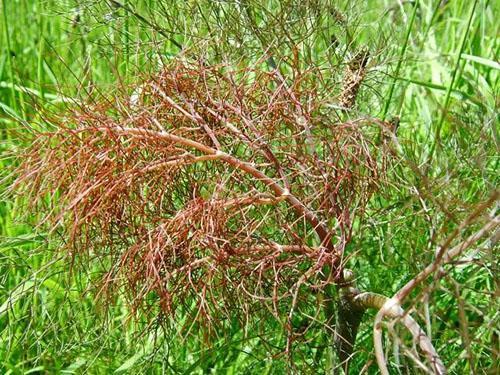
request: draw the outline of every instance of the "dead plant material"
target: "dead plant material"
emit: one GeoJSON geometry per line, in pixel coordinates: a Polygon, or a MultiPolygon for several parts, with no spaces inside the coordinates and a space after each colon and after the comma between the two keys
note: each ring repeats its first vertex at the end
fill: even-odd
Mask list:
{"type": "Polygon", "coordinates": [[[344,73],[343,85],[339,103],[341,107],[348,109],[352,108],[355,105],[359,90],[366,74],[366,67],[369,57],[369,52],[362,48],[348,63],[344,73]]]}
{"type": "Polygon", "coordinates": [[[344,250],[352,236],[353,222],[362,216],[366,203],[383,178],[385,161],[384,151],[374,145],[379,129],[375,121],[363,120],[338,123],[324,104],[332,98],[325,97],[320,70],[294,71],[287,83],[280,74],[257,67],[236,70],[224,65],[214,66],[176,61],[135,89],[132,101],[129,92],[99,105],[88,105],[56,118],[56,130],[38,134],[21,160],[15,189],[32,198],[32,209],[45,213],[45,222],[64,233],[68,254],[79,259],[102,259],[106,269],[99,291],[110,298],[118,291],[125,291],[133,308],[174,316],[181,311],[186,320],[182,330],[186,333],[195,325],[211,328],[237,316],[243,322],[258,313],[288,316],[288,328],[296,310],[320,288],[342,276],[344,250]]]}

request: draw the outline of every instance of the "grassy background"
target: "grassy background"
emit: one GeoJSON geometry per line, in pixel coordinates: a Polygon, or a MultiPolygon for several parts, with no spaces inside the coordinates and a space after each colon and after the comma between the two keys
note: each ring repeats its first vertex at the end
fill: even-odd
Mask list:
{"type": "MultiPolygon", "coordinates": [[[[412,173],[404,166],[393,171],[393,188],[386,190],[373,204],[373,214],[350,248],[361,254],[352,261],[359,274],[364,288],[390,295],[430,261],[436,244],[457,225],[475,203],[485,199],[498,182],[498,27],[495,17],[499,10],[498,1],[428,0],[401,4],[396,1],[371,0],[357,3],[360,28],[355,41],[380,49],[380,63],[368,76],[361,94],[361,110],[373,116],[385,117],[400,116],[399,137],[406,159],[419,167],[423,174],[412,173]]],[[[266,351],[267,341],[260,337],[246,338],[238,331],[224,333],[213,349],[206,349],[202,338],[169,340],[160,331],[143,334],[146,322],[128,322],[128,309],[119,301],[104,313],[98,301],[87,291],[96,277],[91,268],[70,278],[68,265],[48,242],[46,233],[21,220],[22,197],[2,194],[0,204],[0,372],[17,374],[38,373],[109,373],[113,372],[150,373],[281,373],[286,371],[286,361],[271,361],[266,351]]],[[[118,83],[134,82],[138,73],[156,69],[158,51],[168,56],[178,51],[171,42],[162,43],[158,50],[156,32],[122,11],[118,13],[103,2],[96,2],[91,13],[69,0],[0,0],[0,167],[4,192],[11,181],[8,171],[12,161],[8,156],[24,143],[12,130],[43,126],[43,111],[57,113],[65,110],[64,98],[88,97],[97,91],[112,93],[118,83]]],[[[494,328],[497,322],[494,277],[496,262],[492,248],[485,252],[484,263],[453,271],[435,291],[431,300],[432,322],[438,349],[453,373],[494,371],[496,343],[494,328]],[[468,345],[460,326],[458,300],[465,301],[465,311],[470,327],[466,327],[476,360],[467,360],[468,345]],[[471,306],[483,311],[482,317],[471,306]]],[[[360,333],[359,347],[362,352],[355,364],[359,370],[372,356],[370,319],[369,315],[360,333]]],[[[156,1],[129,1],[140,14],[155,14],[156,1]]],[[[303,361],[311,373],[329,365],[311,357],[303,361]]],[[[271,325],[268,332],[275,342],[282,340],[282,333],[271,325]]]]}

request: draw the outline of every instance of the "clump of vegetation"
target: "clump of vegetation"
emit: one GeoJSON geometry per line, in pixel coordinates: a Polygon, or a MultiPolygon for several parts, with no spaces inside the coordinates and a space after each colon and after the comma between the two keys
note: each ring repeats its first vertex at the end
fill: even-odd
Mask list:
{"type": "Polygon", "coordinates": [[[47,213],[44,219],[62,227],[70,256],[83,255],[110,259],[101,289],[112,299],[123,285],[133,308],[167,314],[184,316],[186,332],[199,325],[215,334],[237,318],[243,328],[260,318],[273,317],[283,323],[288,332],[287,353],[293,342],[305,336],[307,326],[324,321],[331,325],[333,316],[320,317],[323,307],[318,295],[328,286],[344,281],[345,249],[372,193],[383,180],[387,148],[375,143],[388,125],[376,119],[364,119],[339,122],[334,112],[325,105],[329,99],[319,70],[294,71],[293,81],[286,81],[278,71],[266,71],[259,67],[234,70],[227,66],[212,66],[175,60],[160,73],[137,88],[131,96],[117,97],[105,106],[88,106],[53,120],[54,131],[39,134],[21,160],[17,184],[22,186],[23,195],[31,196],[32,209],[43,208],[47,213]],[[301,333],[294,332],[296,316],[306,315],[305,311],[313,315],[301,324],[301,333]]]}
{"type": "MultiPolygon", "coordinates": [[[[498,229],[495,151],[498,147],[493,106],[497,64],[485,58],[492,44],[482,24],[491,12],[490,5],[419,1],[391,7],[370,0],[372,12],[357,2],[156,2],[111,0],[103,2],[81,2],[58,27],[60,40],[73,48],[49,45],[56,53],[52,65],[67,70],[64,75],[47,66],[46,39],[37,39],[38,66],[23,77],[15,68],[14,44],[7,21],[2,24],[9,51],[6,58],[9,83],[0,82],[1,108],[6,114],[5,170],[6,212],[1,270],[14,266],[16,271],[5,275],[5,300],[0,306],[0,368],[40,371],[127,371],[141,362],[145,371],[184,372],[236,371],[241,372],[367,372],[375,362],[382,373],[493,371],[498,361],[494,277],[497,266],[494,253],[498,229]],[[457,37],[450,59],[440,38],[457,37]],[[12,226],[13,216],[38,226],[12,226]],[[441,53],[441,69],[429,57],[437,52],[441,53]],[[37,88],[29,87],[29,78],[38,77],[37,88]],[[457,30],[447,21],[462,19],[457,30]],[[378,310],[372,323],[367,308],[378,310]],[[56,88],[57,74],[65,79],[56,88]],[[82,343],[75,355],[75,339],[82,343]]],[[[40,16],[42,34],[46,19],[40,16]]]]}

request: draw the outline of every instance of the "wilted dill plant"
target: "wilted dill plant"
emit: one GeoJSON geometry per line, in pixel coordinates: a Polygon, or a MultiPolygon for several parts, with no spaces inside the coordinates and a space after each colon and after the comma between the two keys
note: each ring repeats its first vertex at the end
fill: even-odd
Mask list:
{"type": "MultiPolygon", "coordinates": [[[[190,51],[171,59],[159,58],[163,66],[126,92],[117,91],[114,98],[87,104],[53,120],[56,130],[40,134],[23,158],[17,185],[33,198],[33,206],[45,207],[46,197],[53,197],[46,219],[65,234],[71,257],[105,259],[106,270],[99,291],[112,299],[121,291],[125,292],[133,310],[157,316],[183,317],[182,335],[201,327],[207,334],[218,335],[235,321],[248,330],[263,319],[276,319],[284,327],[288,341],[284,352],[291,355],[298,347],[305,347],[313,334],[333,331],[333,284],[341,290],[336,339],[340,359],[348,361],[362,312],[369,306],[380,307],[386,301],[369,298],[354,300],[359,294],[345,270],[345,250],[371,196],[384,180],[388,144],[379,140],[390,138],[393,125],[359,113],[376,105],[374,97],[357,106],[363,83],[370,73],[370,55],[374,60],[380,51],[374,45],[362,46],[353,37],[356,23],[330,3],[315,2],[262,5],[256,2],[202,4],[176,3],[146,17],[126,4],[112,1],[108,21],[132,14],[174,48],[190,51]],[[183,15],[188,13],[194,16],[186,23],[183,15]],[[344,331],[343,321],[353,318],[344,331]]],[[[426,341],[423,348],[434,371],[443,373],[442,364],[426,341]]],[[[418,327],[416,336],[425,336],[418,327]]],[[[407,328],[415,322],[405,321],[407,328]]]]}
{"type": "Polygon", "coordinates": [[[18,182],[33,199],[43,205],[47,196],[59,195],[50,205],[46,219],[63,229],[72,255],[111,257],[110,267],[103,281],[103,289],[112,294],[123,285],[134,308],[145,307],[144,303],[160,304],[162,313],[173,315],[179,311],[189,315],[188,325],[196,323],[212,331],[226,319],[238,317],[244,324],[260,313],[271,314],[291,328],[295,309],[304,304],[317,303],[316,292],[341,279],[345,246],[350,242],[353,223],[362,216],[365,204],[383,176],[385,150],[373,144],[383,123],[373,120],[339,122],[327,107],[318,87],[321,77],[319,70],[295,71],[294,79],[286,81],[277,71],[265,71],[259,66],[236,70],[227,66],[207,66],[198,62],[189,63],[176,60],[138,88],[132,103],[129,96],[115,97],[113,103],[100,106],[86,105],[59,119],[55,131],[39,134],[23,159],[18,182]]]}

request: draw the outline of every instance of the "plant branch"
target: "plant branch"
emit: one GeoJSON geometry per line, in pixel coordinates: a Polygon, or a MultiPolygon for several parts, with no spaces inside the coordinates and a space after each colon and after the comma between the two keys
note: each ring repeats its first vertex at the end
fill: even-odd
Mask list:
{"type": "MultiPolygon", "coordinates": [[[[384,317],[401,318],[403,323],[417,340],[420,346],[432,364],[434,372],[438,374],[446,374],[446,369],[425,333],[412,318],[406,315],[400,306],[405,297],[409,295],[415,288],[419,284],[438,269],[443,264],[448,263],[461,254],[466,249],[485,235],[495,229],[500,223],[500,217],[496,216],[488,221],[481,229],[453,248],[446,250],[451,241],[450,237],[441,248],[434,262],[428,266],[396,293],[394,297],[389,299],[381,296],[377,297],[372,295],[363,296],[362,294],[356,297],[360,303],[374,307],[379,308],[374,324],[374,343],[377,362],[382,374],[389,374],[383,351],[382,340],[382,329],[381,324],[384,317]]],[[[478,207],[464,222],[454,233],[456,235],[460,229],[469,224],[494,202],[498,199],[498,193],[496,190],[489,199],[478,207]]]]}
{"type": "Polygon", "coordinates": [[[485,209],[498,200],[499,192],[495,191],[488,200],[479,206],[453,233],[445,242],[445,243],[440,249],[434,262],[429,265],[396,293],[395,297],[400,303],[414,290],[417,285],[438,269],[441,263],[446,264],[459,255],[467,248],[493,229],[500,223],[500,218],[497,216],[493,218],[480,230],[466,239],[466,240],[449,250],[447,250],[453,238],[455,238],[459,231],[464,228],[476,219],[485,209]]]}
{"type": "MultiPolygon", "coordinates": [[[[283,197],[292,207],[298,214],[303,215],[312,226],[319,237],[323,246],[334,252],[335,250],[331,241],[332,237],[331,233],[326,224],[322,222],[319,218],[288,190],[284,188],[274,180],[255,167],[253,163],[243,161],[225,152],[213,148],[203,144],[184,137],[175,135],[164,131],[155,131],[146,129],[118,127],[100,127],[95,129],[99,131],[106,132],[112,131],[118,134],[158,139],[162,139],[169,142],[180,144],[184,146],[193,148],[208,155],[212,155],[232,166],[249,174],[269,187],[277,197],[283,197]]],[[[158,120],[153,119],[154,123],[160,126],[158,120]]],[[[80,129],[83,131],[88,129],[80,129]]]]}
{"type": "Polygon", "coordinates": [[[374,308],[379,309],[374,324],[374,339],[375,351],[378,365],[383,375],[389,374],[383,352],[381,323],[384,316],[400,320],[405,327],[409,330],[413,337],[432,365],[433,369],[436,374],[447,374],[446,368],[443,363],[429,338],[425,332],[413,318],[405,312],[396,299],[387,297],[379,294],[368,292],[363,292],[354,297],[353,302],[354,304],[363,308],[374,308]]]}

